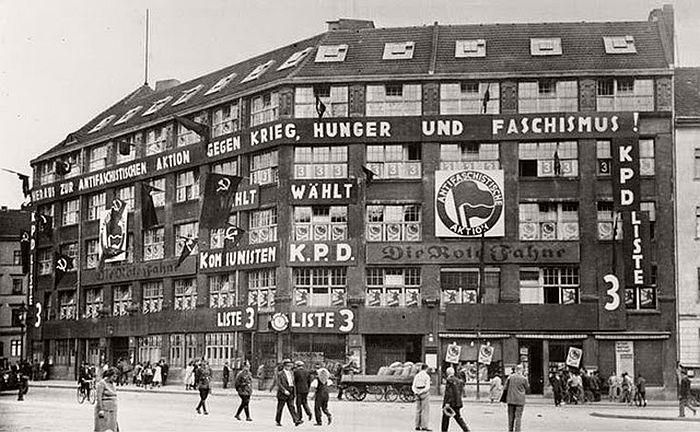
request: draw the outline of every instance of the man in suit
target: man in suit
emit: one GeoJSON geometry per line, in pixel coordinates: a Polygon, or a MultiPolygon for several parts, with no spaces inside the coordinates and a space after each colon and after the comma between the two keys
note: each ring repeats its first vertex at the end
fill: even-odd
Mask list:
{"type": "Polygon", "coordinates": [[[307,401],[311,380],[309,371],[305,369],[303,361],[295,361],[294,378],[294,384],[296,392],[296,411],[300,419],[302,416],[302,406],[310,421],[312,420],[312,413],[307,401]]]}
{"type": "Polygon", "coordinates": [[[462,397],[464,382],[455,375],[455,371],[452,367],[448,367],[446,371],[447,376],[443,404],[443,411],[441,427],[441,432],[447,432],[449,427],[450,414],[464,432],[468,432],[470,430],[461,416],[460,411],[463,406],[462,397]]]}
{"type": "Polygon", "coordinates": [[[275,420],[277,426],[282,426],[281,421],[282,413],[285,405],[286,405],[294,422],[295,426],[302,424],[303,420],[296,413],[294,405],[295,390],[294,383],[294,377],[292,369],[295,364],[289,359],[285,359],[283,362],[284,368],[278,373],[277,380],[277,407],[275,420]]]}
{"type": "Polygon", "coordinates": [[[508,432],[520,432],[521,428],[521,421],[524,407],[526,400],[526,393],[530,391],[528,379],[524,377],[522,364],[518,364],[515,369],[515,372],[509,376],[506,382],[506,393],[505,397],[508,408],[508,432]]]}

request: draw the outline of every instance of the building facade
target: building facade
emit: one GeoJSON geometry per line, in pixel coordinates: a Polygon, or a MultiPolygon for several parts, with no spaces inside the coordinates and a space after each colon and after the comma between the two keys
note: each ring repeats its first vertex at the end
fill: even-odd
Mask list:
{"type": "Polygon", "coordinates": [[[674,239],[672,220],[672,10],[665,7],[641,22],[441,26],[377,29],[368,21],[338,20],[324,33],[183,84],[171,82],[137,90],[31,163],[36,177],[31,197],[37,213],[53,217],[53,230],[36,241],[32,304],[41,303],[45,321],[32,334],[34,355],[48,357],[57,376],[71,376],[77,362],[130,357],[135,360],[168,359],[175,370],[204,355],[217,367],[227,359],[248,358],[256,368],[288,355],[315,363],[338,363],[351,354],[367,374],[395,361],[425,361],[441,370],[449,351],[481,378],[525,362],[535,393],[546,392],[547,372],[564,364],[571,351],[580,353],[579,364],[593,370],[643,373],[651,386],[671,392],[674,387],[675,342],[674,239]],[[200,183],[211,172],[243,176],[228,222],[247,231],[237,245],[226,228],[208,230],[199,227],[200,183]],[[122,261],[98,264],[100,218],[115,197],[127,202],[127,249],[122,261]],[[160,225],[142,230],[142,184],[149,184],[160,225]],[[52,253],[74,258],[76,264],[56,283],[52,253]],[[211,137],[205,140],[173,118],[180,115],[210,127],[211,137]],[[184,239],[197,236],[197,251],[176,267],[184,239]],[[490,367],[477,371],[476,356],[482,344],[493,348],[490,367]],[[648,253],[633,264],[633,239],[648,253]],[[632,182],[635,213],[625,212],[632,182]],[[620,287],[612,287],[603,277],[617,274],[620,287]],[[642,231],[630,225],[643,213],[642,231]],[[119,143],[128,143],[129,153],[119,151],[119,143]]]}

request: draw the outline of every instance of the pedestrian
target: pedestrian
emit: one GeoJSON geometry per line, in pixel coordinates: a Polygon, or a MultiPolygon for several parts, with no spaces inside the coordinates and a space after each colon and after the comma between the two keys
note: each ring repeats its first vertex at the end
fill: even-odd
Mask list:
{"type": "Polygon", "coordinates": [[[185,390],[188,390],[193,389],[194,383],[194,363],[195,362],[191,361],[186,368],[185,372],[184,377],[185,390]]]}
{"type": "Polygon", "coordinates": [[[620,402],[627,403],[631,405],[632,403],[632,393],[631,395],[632,390],[631,388],[633,384],[632,383],[630,378],[627,372],[623,372],[622,377],[622,381],[621,385],[622,391],[620,402]]]}
{"type": "Polygon", "coordinates": [[[209,394],[210,390],[210,384],[212,373],[211,369],[208,364],[206,360],[203,360],[200,366],[197,370],[195,379],[197,387],[199,391],[200,396],[200,400],[196,408],[197,414],[201,414],[200,410],[201,408],[205,416],[209,414],[206,407],[206,400],[209,394]]]}
{"type": "Polygon", "coordinates": [[[332,382],[330,378],[331,374],[326,368],[321,368],[316,371],[316,378],[311,382],[310,389],[314,394],[314,412],[316,421],[315,425],[320,426],[322,425],[322,413],[326,415],[329,426],[332,422],[332,414],[328,411],[329,394],[328,389],[332,382]]]}
{"type": "Polygon", "coordinates": [[[26,368],[20,366],[17,370],[17,375],[16,375],[18,383],[18,401],[24,401],[24,396],[28,393],[29,383],[29,376],[26,372],[26,368]]]}
{"type": "Polygon", "coordinates": [[[457,423],[464,432],[470,431],[460,413],[463,406],[462,398],[464,381],[455,375],[455,371],[453,367],[449,367],[445,370],[447,375],[443,403],[443,412],[441,426],[441,432],[447,432],[449,428],[449,423],[451,416],[457,423]]]}
{"type": "Polygon", "coordinates": [[[297,426],[303,423],[301,416],[296,413],[294,405],[295,390],[294,385],[294,377],[292,369],[295,364],[289,359],[283,359],[283,370],[277,374],[277,406],[275,420],[277,426],[282,426],[281,422],[282,414],[285,404],[287,407],[296,427],[297,426]]]}
{"type": "Polygon", "coordinates": [[[163,359],[161,359],[161,366],[162,382],[162,386],[166,386],[167,380],[169,373],[169,364],[163,359]]]}
{"type": "Polygon", "coordinates": [[[250,365],[247,361],[243,363],[242,368],[235,378],[234,383],[234,387],[241,399],[241,402],[234,417],[240,421],[240,416],[241,412],[245,412],[246,417],[246,421],[252,421],[249,409],[249,402],[252,395],[252,375],[250,371],[250,365]]]}
{"type": "Polygon", "coordinates": [[[680,373],[681,377],[680,383],[679,398],[679,417],[685,417],[685,407],[689,408],[693,413],[694,417],[697,413],[697,410],[689,403],[691,382],[689,378],[685,369],[682,369],[680,373]]]}
{"type": "Polygon", "coordinates": [[[302,418],[302,408],[307,415],[310,422],[312,419],[311,409],[308,404],[307,397],[308,399],[309,387],[311,382],[310,373],[305,369],[304,362],[299,360],[295,362],[294,377],[294,384],[296,392],[296,411],[299,417],[302,418]]]}
{"type": "Polygon", "coordinates": [[[143,369],[143,380],[144,388],[147,389],[152,385],[153,376],[154,372],[151,363],[149,362],[151,361],[147,362],[143,369]]]}
{"type": "Polygon", "coordinates": [[[157,363],[155,367],[154,366],[153,381],[153,386],[156,387],[160,387],[160,386],[162,382],[162,367],[160,363],[157,363]]]}
{"type": "Polygon", "coordinates": [[[412,390],[416,397],[415,430],[429,431],[428,425],[429,425],[430,408],[429,404],[430,392],[430,377],[428,374],[428,364],[422,363],[420,372],[418,372],[414,378],[412,385],[412,390]]]}
{"type": "Polygon", "coordinates": [[[523,364],[518,364],[515,368],[514,373],[509,376],[506,382],[503,396],[501,400],[507,402],[508,412],[508,432],[519,432],[521,429],[521,421],[524,408],[526,401],[526,393],[530,390],[527,378],[523,376],[523,364]]]}
{"type": "Polygon", "coordinates": [[[563,384],[560,376],[558,372],[551,372],[549,378],[550,384],[552,387],[553,394],[555,407],[559,407],[561,405],[563,390],[563,384]]]}
{"type": "Polygon", "coordinates": [[[571,402],[575,404],[582,403],[584,402],[583,381],[579,371],[573,371],[568,381],[569,392],[571,396],[571,402]]]}
{"type": "Polygon", "coordinates": [[[503,389],[502,385],[502,381],[499,375],[495,374],[490,381],[490,387],[489,391],[490,399],[490,403],[493,403],[495,401],[499,401],[501,396],[502,389],[503,389]]]}
{"type": "Polygon", "coordinates": [[[228,361],[225,361],[223,366],[222,375],[223,389],[227,389],[228,384],[230,376],[230,372],[229,363],[228,361]]]}
{"type": "Polygon", "coordinates": [[[638,407],[647,407],[646,394],[646,381],[640,372],[638,376],[636,383],[636,388],[635,397],[636,403],[638,407]]]}
{"type": "Polygon", "coordinates": [[[119,431],[119,427],[117,419],[117,395],[114,383],[117,373],[115,369],[111,368],[103,372],[101,380],[97,383],[96,390],[96,395],[94,413],[94,432],[115,432],[119,431]]]}
{"type": "Polygon", "coordinates": [[[343,375],[352,374],[358,370],[355,366],[353,358],[349,355],[346,355],[346,362],[342,365],[338,365],[341,367],[336,367],[335,376],[336,374],[336,384],[338,388],[338,392],[337,396],[338,400],[342,400],[343,391],[343,387],[341,385],[343,375]]]}

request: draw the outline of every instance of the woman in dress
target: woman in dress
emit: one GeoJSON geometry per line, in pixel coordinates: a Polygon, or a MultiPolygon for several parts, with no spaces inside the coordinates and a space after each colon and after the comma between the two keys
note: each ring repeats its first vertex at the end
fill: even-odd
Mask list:
{"type": "Polygon", "coordinates": [[[102,378],[98,383],[96,387],[96,399],[94,413],[94,432],[118,432],[119,428],[117,420],[117,395],[114,382],[116,371],[113,367],[102,373],[102,378]]]}
{"type": "Polygon", "coordinates": [[[499,375],[495,374],[490,381],[490,403],[496,402],[500,401],[501,396],[501,392],[503,391],[502,381],[499,375]]]}
{"type": "Polygon", "coordinates": [[[234,386],[241,400],[241,402],[236,413],[235,418],[240,421],[240,414],[245,411],[246,417],[246,421],[252,421],[249,410],[249,403],[252,393],[252,375],[250,371],[250,366],[248,362],[245,362],[241,371],[237,375],[235,379],[234,386]]]}
{"type": "Polygon", "coordinates": [[[153,382],[153,386],[156,387],[160,387],[162,382],[162,368],[160,364],[161,363],[157,363],[154,369],[153,382]]]}

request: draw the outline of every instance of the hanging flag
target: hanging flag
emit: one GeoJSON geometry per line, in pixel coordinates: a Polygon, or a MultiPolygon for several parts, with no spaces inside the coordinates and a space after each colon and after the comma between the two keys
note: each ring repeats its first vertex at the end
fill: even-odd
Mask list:
{"type": "Polygon", "coordinates": [[[20,233],[21,262],[22,266],[22,274],[28,274],[30,270],[30,235],[29,231],[25,230],[21,230],[20,233]]]}
{"type": "Polygon", "coordinates": [[[180,256],[177,263],[175,267],[179,267],[184,261],[193,251],[197,246],[197,238],[183,237],[179,237],[185,240],[184,242],[180,256]]]}
{"type": "Polygon", "coordinates": [[[175,121],[179,124],[195,133],[201,137],[203,141],[208,142],[210,135],[210,129],[208,125],[202,124],[189,119],[184,117],[174,116],[175,121]]]}
{"type": "Polygon", "coordinates": [[[232,176],[221,174],[209,173],[206,178],[200,217],[200,226],[207,228],[215,228],[223,226],[227,223],[238,186],[243,178],[236,176],[232,176]]]}
{"type": "Polygon", "coordinates": [[[53,222],[53,218],[50,216],[42,214],[37,214],[36,217],[38,234],[47,236],[48,238],[52,238],[53,222]]]}
{"type": "Polygon", "coordinates": [[[144,182],[141,189],[141,207],[142,229],[147,229],[156,225],[158,225],[158,221],[156,212],[152,197],[150,192],[157,191],[163,191],[144,182]]]}
{"type": "Polygon", "coordinates": [[[486,115],[488,102],[490,101],[490,83],[489,83],[485,92],[482,102],[482,110],[485,115],[486,115]]]}
{"type": "Polygon", "coordinates": [[[55,284],[57,285],[63,277],[66,272],[70,271],[73,267],[73,260],[71,257],[61,254],[55,253],[55,284]]]}
{"type": "Polygon", "coordinates": [[[24,196],[26,197],[30,194],[29,177],[29,176],[23,174],[17,173],[17,174],[19,178],[22,183],[22,191],[24,196]]]}
{"type": "Polygon", "coordinates": [[[99,232],[99,266],[101,267],[104,262],[109,262],[124,261],[126,258],[127,242],[127,219],[126,215],[128,211],[126,202],[116,197],[112,203],[111,208],[104,211],[100,219],[99,232]]]}
{"type": "Polygon", "coordinates": [[[556,176],[560,176],[561,174],[561,162],[560,158],[558,154],[558,147],[555,151],[554,156],[554,175],[556,176]]]}
{"type": "Polygon", "coordinates": [[[326,110],[326,106],[322,101],[318,95],[318,94],[315,95],[316,103],[315,108],[319,119],[322,118],[326,110]]]}
{"type": "Polygon", "coordinates": [[[70,162],[71,161],[56,160],[55,165],[55,172],[60,175],[65,175],[71,172],[72,166],[70,162]]]}
{"type": "Polygon", "coordinates": [[[366,180],[367,185],[371,184],[374,178],[377,174],[376,173],[365,166],[362,166],[362,170],[365,176],[366,180]]]}
{"type": "Polygon", "coordinates": [[[119,140],[118,142],[117,140],[118,150],[119,154],[123,156],[128,156],[131,152],[131,148],[136,146],[134,144],[126,140],[119,140]]]}
{"type": "Polygon", "coordinates": [[[229,224],[225,231],[225,242],[231,242],[233,248],[237,247],[242,237],[245,232],[242,228],[229,224]]]}

